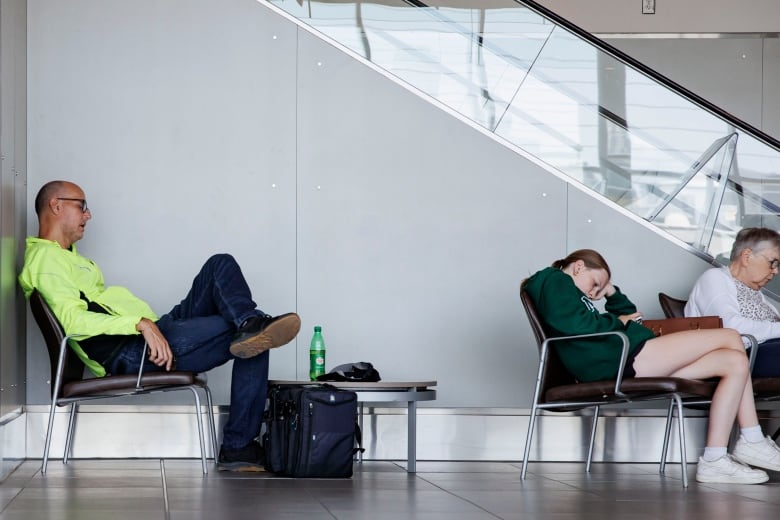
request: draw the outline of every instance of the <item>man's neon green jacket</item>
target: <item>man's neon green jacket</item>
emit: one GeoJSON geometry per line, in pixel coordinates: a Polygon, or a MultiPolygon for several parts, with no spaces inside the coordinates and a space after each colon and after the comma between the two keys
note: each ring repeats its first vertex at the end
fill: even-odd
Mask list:
{"type": "MultiPolygon", "coordinates": [[[[127,288],[116,286],[105,287],[102,273],[94,262],[78,254],[74,243],[70,250],[62,248],[58,242],[34,237],[27,237],[24,265],[18,279],[27,298],[36,288],[51,308],[67,335],[75,334],[84,335],[80,339],[100,335],[130,335],[139,334],[135,327],[142,317],[155,321],[157,317],[148,304],[135,296],[127,288]],[[105,309],[105,313],[88,311],[89,301],[105,309]]],[[[74,340],[69,344],[90,370],[97,376],[102,377],[106,372],[100,364],[90,359],[74,340]]]]}

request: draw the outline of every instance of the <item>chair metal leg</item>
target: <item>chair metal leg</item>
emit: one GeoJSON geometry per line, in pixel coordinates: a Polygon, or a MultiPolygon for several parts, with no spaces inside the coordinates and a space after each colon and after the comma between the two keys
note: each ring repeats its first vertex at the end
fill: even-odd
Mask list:
{"type": "Polygon", "coordinates": [[[526,476],[530,453],[532,438],[538,411],[538,409],[535,398],[531,411],[529,419],[529,423],[524,451],[521,473],[521,480],[525,480],[526,476]]]}
{"type": "Polygon", "coordinates": [[[63,457],[63,464],[67,464],[69,461],[71,453],[75,428],[75,423],[76,415],[78,412],[78,402],[74,402],[72,405],[69,417],[64,456],[63,457]]]}
{"type": "Polygon", "coordinates": [[[50,409],[45,441],[43,459],[41,469],[41,473],[44,474],[46,473],[52,437],[54,417],[55,417],[56,405],[56,397],[52,402],[50,409]]]}
{"type": "Polygon", "coordinates": [[[547,351],[545,345],[540,354],[540,359],[532,403],[532,407],[530,415],[525,447],[524,452],[521,473],[521,480],[525,480],[526,476],[530,453],[532,438],[537,416],[540,399],[543,376],[547,358],[547,351]]]}
{"type": "Polygon", "coordinates": [[[203,474],[208,474],[206,458],[206,449],[203,429],[200,399],[196,386],[191,386],[187,387],[190,389],[194,397],[195,405],[195,416],[197,424],[199,437],[199,441],[203,474]]]}
{"type": "Polygon", "coordinates": [[[594,414],[591,431],[588,451],[586,463],[586,473],[589,473],[591,468],[592,458],[595,439],[600,410],[600,406],[596,405],[594,409],[594,414]]]}
{"type": "Polygon", "coordinates": [[[668,454],[668,450],[671,432],[674,408],[676,403],[674,399],[671,399],[670,401],[665,428],[665,433],[662,448],[662,452],[660,462],[659,473],[664,475],[668,454]]]}
{"type": "Polygon", "coordinates": [[[208,386],[204,386],[203,389],[207,399],[207,418],[209,422],[209,427],[213,452],[213,457],[216,466],[218,463],[218,446],[213,405],[212,395],[208,386]]]}
{"type": "Polygon", "coordinates": [[[684,412],[681,398],[676,394],[672,397],[676,403],[678,420],[678,426],[680,442],[681,464],[683,487],[688,488],[687,462],[686,443],[684,421],[684,412]]]}

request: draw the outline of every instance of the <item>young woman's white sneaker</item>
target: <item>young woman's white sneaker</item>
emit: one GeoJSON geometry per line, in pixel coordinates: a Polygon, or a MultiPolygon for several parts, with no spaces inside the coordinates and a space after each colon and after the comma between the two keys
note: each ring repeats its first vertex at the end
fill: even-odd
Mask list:
{"type": "Polygon", "coordinates": [[[725,483],[748,484],[757,484],[765,482],[769,480],[769,476],[765,471],[751,468],[739,462],[727,454],[714,461],[706,461],[700,457],[698,463],[696,475],[696,480],[701,483],[725,483]]]}

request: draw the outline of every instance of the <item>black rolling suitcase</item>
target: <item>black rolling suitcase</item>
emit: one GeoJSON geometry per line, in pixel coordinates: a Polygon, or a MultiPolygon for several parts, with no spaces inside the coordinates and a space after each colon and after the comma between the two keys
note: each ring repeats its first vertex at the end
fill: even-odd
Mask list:
{"type": "Polygon", "coordinates": [[[269,405],[264,418],[266,428],[263,437],[266,470],[285,476],[296,477],[351,477],[353,472],[353,458],[360,444],[360,432],[357,422],[357,396],[355,392],[335,388],[329,385],[316,385],[273,385],[268,389],[269,405]]]}

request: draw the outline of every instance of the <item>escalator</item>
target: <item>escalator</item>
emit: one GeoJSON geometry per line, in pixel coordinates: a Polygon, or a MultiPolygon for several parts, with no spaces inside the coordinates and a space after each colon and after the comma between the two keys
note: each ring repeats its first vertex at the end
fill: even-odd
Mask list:
{"type": "MultiPolygon", "coordinates": [[[[765,226],[780,230],[780,141],[747,124],[532,1],[496,0],[452,1],[440,6],[414,0],[265,0],[312,27],[515,147],[689,245],[693,253],[725,263],[736,232],[744,226],[765,226]]],[[[780,279],[767,288],[780,295],[780,279]]]]}

